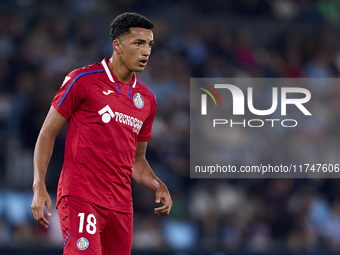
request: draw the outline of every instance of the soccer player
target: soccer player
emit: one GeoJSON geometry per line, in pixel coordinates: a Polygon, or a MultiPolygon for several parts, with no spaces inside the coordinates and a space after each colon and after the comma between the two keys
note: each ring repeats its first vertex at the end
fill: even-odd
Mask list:
{"type": "Polygon", "coordinates": [[[67,132],[64,162],[58,186],[57,197],[57,206],[64,242],[64,254],[126,255],[131,253],[133,217],[131,185],[131,177],[144,186],[155,191],[156,203],[163,203],[153,211],[157,214],[164,216],[168,215],[172,206],[172,201],[166,185],[155,176],[145,157],[146,150],[156,109],[156,98],[153,92],[136,76],[135,72],[142,72],[147,64],[154,41],[152,32],[153,24],[143,16],[135,13],[125,13],[116,17],[111,24],[111,34],[113,53],[111,59],[105,58],[100,62],[72,71],[67,75],[53,101],[37,140],[34,155],[34,179],[33,188],[34,194],[31,207],[35,219],[46,228],[50,225],[43,212],[46,204],[47,216],[51,216],[51,200],[45,186],[45,176],[52,153],[55,139],[67,121],[67,132]]]}

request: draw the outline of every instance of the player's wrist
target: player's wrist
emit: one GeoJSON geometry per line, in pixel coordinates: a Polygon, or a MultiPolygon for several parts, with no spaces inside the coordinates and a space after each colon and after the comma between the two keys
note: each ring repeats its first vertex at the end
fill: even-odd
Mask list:
{"type": "Polygon", "coordinates": [[[162,190],[166,190],[167,191],[168,190],[166,185],[161,181],[159,179],[159,186],[157,190],[158,191],[162,190]]]}
{"type": "Polygon", "coordinates": [[[33,191],[44,190],[46,190],[46,186],[45,182],[35,182],[32,187],[33,191]]]}

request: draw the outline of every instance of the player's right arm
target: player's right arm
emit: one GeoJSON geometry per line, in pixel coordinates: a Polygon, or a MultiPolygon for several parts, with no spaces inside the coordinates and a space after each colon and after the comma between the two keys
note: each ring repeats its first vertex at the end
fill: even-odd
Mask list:
{"type": "Polygon", "coordinates": [[[45,217],[43,211],[46,204],[47,215],[51,217],[51,199],[48,193],[46,188],[45,179],[47,168],[51,158],[54,146],[55,140],[58,135],[65,124],[67,119],[60,114],[52,105],[44,122],[37,140],[34,152],[34,174],[33,191],[34,193],[32,202],[31,207],[33,213],[34,219],[46,228],[48,227],[49,223],[45,217]]]}

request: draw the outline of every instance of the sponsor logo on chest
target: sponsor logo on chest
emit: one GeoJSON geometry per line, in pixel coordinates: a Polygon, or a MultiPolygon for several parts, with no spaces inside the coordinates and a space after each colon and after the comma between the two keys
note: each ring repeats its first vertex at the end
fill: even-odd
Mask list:
{"type": "Polygon", "coordinates": [[[112,120],[118,123],[132,127],[132,131],[138,134],[143,124],[143,121],[139,120],[139,119],[123,113],[119,112],[113,112],[109,105],[106,105],[105,107],[98,111],[99,115],[101,115],[102,118],[101,118],[103,122],[107,124],[108,123],[112,120]]]}

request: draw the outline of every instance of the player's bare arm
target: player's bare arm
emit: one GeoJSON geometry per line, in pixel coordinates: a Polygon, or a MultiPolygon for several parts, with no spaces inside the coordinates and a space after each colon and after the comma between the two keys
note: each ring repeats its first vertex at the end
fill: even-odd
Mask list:
{"type": "Polygon", "coordinates": [[[46,204],[47,215],[51,217],[51,199],[47,191],[45,183],[45,178],[48,165],[50,161],[54,146],[55,140],[62,128],[68,120],[59,113],[51,106],[46,118],[41,129],[35,148],[34,155],[34,175],[33,190],[34,194],[31,206],[34,218],[37,221],[46,228],[48,227],[49,223],[45,217],[43,211],[46,204]]]}
{"type": "Polygon", "coordinates": [[[135,156],[135,160],[132,173],[132,177],[140,184],[156,192],[156,203],[162,202],[163,206],[154,209],[155,213],[162,216],[166,216],[169,215],[172,205],[172,200],[169,192],[165,184],[158,178],[156,176],[149,165],[145,157],[145,154],[147,146],[147,142],[137,142],[137,144],[135,156]]]}

